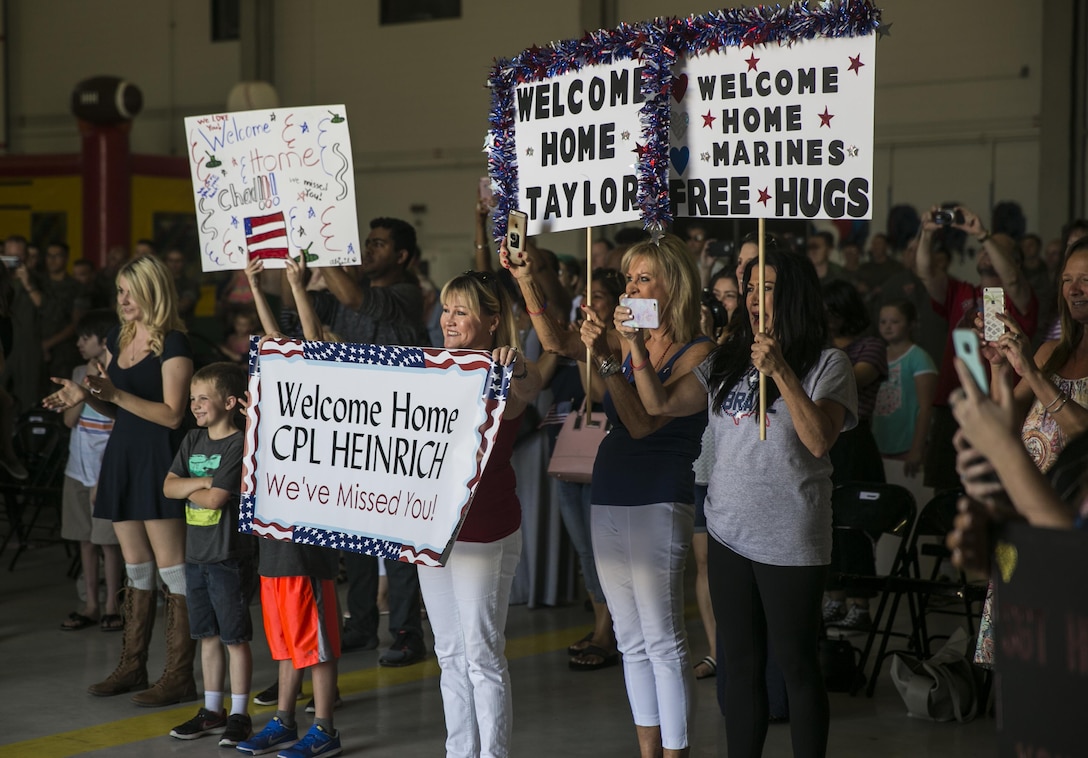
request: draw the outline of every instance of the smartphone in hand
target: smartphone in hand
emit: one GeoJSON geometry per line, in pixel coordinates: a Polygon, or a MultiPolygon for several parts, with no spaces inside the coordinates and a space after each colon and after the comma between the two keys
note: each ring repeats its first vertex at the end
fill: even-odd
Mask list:
{"type": "Polygon", "coordinates": [[[989,393],[988,375],[982,359],[978,334],[972,329],[958,328],[953,331],[953,342],[955,353],[967,366],[976,384],[985,395],[989,393]]]}
{"type": "Polygon", "coordinates": [[[511,210],[508,217],[507,236],[507,245],[509,264],[517,266],[524,265],[526,258],[526,252],[527,214],[516,210],[511,210]]]}
{"type": "Polygon", "coordinates": [[[621,297],[619,304],[632,310],[632,318],[622,324],[625,326],[639,328],[659,328],[658,300],[648,298],[635,298],[621,297]]]}
{"type": "Polygon", "coordinates": [[[1006,330],[1006,326],[997,318],[997,314],[1004,314],[1006,310],[1004,289],[1000,287],[985,287],[983,291],[983,337],[988,342],[993,342],[999,339],[1006,330]]]}

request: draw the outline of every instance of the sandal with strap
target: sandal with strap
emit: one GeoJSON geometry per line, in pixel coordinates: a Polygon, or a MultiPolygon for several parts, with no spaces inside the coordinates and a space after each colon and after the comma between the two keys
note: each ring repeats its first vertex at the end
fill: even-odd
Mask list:
{"type": "Polygon", "coordinates": [[[700,680],[715,677],[717,668],[716,660],[712,657],[708,655],[696,664],[694,668],[696,672],[695,679],[700,680]],[[705,666],[705,672],[700,674],[698,670],[700,666],[705,666]]]}
{"type": "Polygon", "coordinates": [[[78,612],[73,611],[68,616],[64,622],[60,625],[61,630],[66,631],[78,631],[96,625],[99,621],[78,612]]]}
{"type": "Polygon", "coordinates": [[[609,667],[618,663],[621,655],[615,650],[610,651],[596,645],[590,644],[578,654],[570,658],[569,665],[570,670],[591,671],[609,667]]]}
{"type": "Polygon", "coordinates": [[[105,614],[101,617],[100,624],[100,629],[104,632],[112,632],[123,631],[124,627],[124,621],[121,615],[117,614],[105,614]]]}
{"type": "Polygon", "coordinates": [[[567,647],[568,656],[578,656],[585,650],[593,638],[594,633],[592,630],[575,643],[567,647]]]}

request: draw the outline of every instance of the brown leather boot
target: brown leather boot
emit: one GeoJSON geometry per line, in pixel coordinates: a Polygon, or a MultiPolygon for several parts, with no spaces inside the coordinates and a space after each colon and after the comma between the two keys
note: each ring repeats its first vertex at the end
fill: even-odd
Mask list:
{"type": "Polygon", "coordinates": [[[133,696],[131,702],[143,707],[159,707],[197,699],[197,694],[193,669],[197,642],[191,638],[186,599],[184,595],[167,593],[166,598],[166,664],[161,678],[150,688],[133,696]]]}
{"type": "Polygon", "coordinates": [[[88,694],[101,697],[113,696],[134,690],[145,689],[148,685],[147,664],[148,648],[154,624],[156,606],[155,599],[156,593],[152,590],[141,590],[126,586],[124,590],[123,611],[125,622],[122,640],[121,658],[117,666],[107,679],[88,688],[88,694]]]}

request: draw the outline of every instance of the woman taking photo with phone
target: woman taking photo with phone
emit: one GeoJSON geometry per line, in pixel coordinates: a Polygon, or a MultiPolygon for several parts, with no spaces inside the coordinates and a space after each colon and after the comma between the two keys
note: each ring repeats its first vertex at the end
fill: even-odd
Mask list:
{"type": "MultiPolygon", "coordinates": [[[[995,341],[988,343],[986,353],[993,364],[1008,363],[1019,379],[1013,391],[1012,410],[1014,423],[1022,419],[1021,438],[1034,464],[1045,474],[1051,469],[1068,440],[1082,434],[1088,427],[1088,342],[1085,338],[1085,326],[1088,321],[1088,237],[1074,243],[1068,251],[1059,276],[1058,312],[1061,329],[1059,339],[1046,342],[1031,356],[1031,340],[1014,320],[1003,314],[996,316],[1008,329],[995,341]]],[[[984,606],[975,656],[975,663],[988,668],[994,667],[994,632],[991,584],[984,606]]],[[[982,324],[976,318],[976,329],[980,331],[982,324]]]]}
{"type": "MultiPolygon", "coordinates": [[[[809,260],[796,254],[767,250],[764,293],[757,292],[755,260],[745,266],[746,315],[722,346],[692,372],[673,383],[662,383],[652,371],[635,371],[637,391],[647,410],[657,417],[677,417],[709,409],[719,465],[712,472],[705,507],[709,540],[710,593],[721,630],[723,666],[727,677],[725,713],[729,756],[744,758],[761,755],[768,725],[768,704],[764,676],[768,647],[772,647],[786,681],[794,756],[824,756],[828,739],[829,707],[817,650],[821,621],[821,601],[831,555],[831,465],[828,454],[842,429],[852,427],[856,419],[857,394],[849,358],[840,350],[827,347],[827,323],[816,271],[809,260]],[[759,441],[759,373],[766,375],[767,441],[759,441]],[[758,328],[760,311],[766,320],[762,332],[758,328]]],[[[649,354],[641,333],[622,325],[628,314],[622,306],[616,312],[617,332],[628,341],[633,362],[642,367],[649,354]]]]}
{"type": "MultiPolygon", "coordinates": [[[[580,334],[594,369],[603,380],[593,385],[596,398],[601,396],[612,428],[598,449],[592,480],[591,531],[597,570],[613,619],[618,646],[623,658],[626,685],[642,758],[688,754],[693,680],[683,616],[683,570],[692,535],[694,515],[694,478],[692,467],[706,421],[705,408],[679,418],[653,417],[646,412],[632,383],[637,373],[651,373],[668,386],[683,379],[704,359],[714,344],[700,333],[700,279],[695,263],[682,239],[666,234],[659,243],[643,242],[632,246],[623,257],[627,298],[657,301],[658,325],[643,329],[637,328],[646,350],[633,362],[627,345],[588,307],[580,334]]],[[[545,346],[558,344],[560,328],[548,315],[542,286],[529,267],[512,265],[503,249],[501,259],[519,283],[535,328],[545,346]]]]}

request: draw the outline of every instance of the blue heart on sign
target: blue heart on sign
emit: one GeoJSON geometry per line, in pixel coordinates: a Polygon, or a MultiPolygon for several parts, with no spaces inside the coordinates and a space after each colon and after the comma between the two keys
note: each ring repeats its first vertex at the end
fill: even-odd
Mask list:
{"type": "Polygon", "coordinates": [[[682,175],[685,171],[689,160],[689,150],[687,146],[679,148],[674,148],[670,149],[670,159],[678,174],[682,175]]]}

